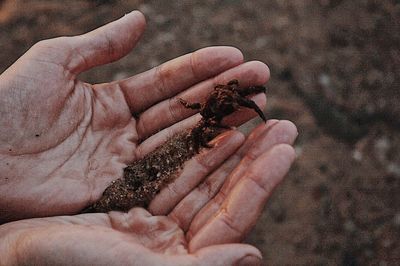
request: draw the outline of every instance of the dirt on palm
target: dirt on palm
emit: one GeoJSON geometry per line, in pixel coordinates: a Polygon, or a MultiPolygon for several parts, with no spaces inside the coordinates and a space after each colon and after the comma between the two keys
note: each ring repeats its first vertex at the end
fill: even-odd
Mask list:
{"type": "MultiPolygon", "coordinates": [[[[127,211],[133,207],[147,207],[150,202],[160,190],[175,179],[184,163],[197,153],[195,147],[197,145],[189,132],[184,132],[176,135],[154,151],[149,154],[142,159],[135,162],[124,169],[124,174],[123,178],[118,179],[112,182],[103,193],[102,197],[94,204],[85,209],[83,212],[108,212],[113,210],[122,211],[127,211]]],[[[210,134],[209,138],[212,138],[210,134]]]]}

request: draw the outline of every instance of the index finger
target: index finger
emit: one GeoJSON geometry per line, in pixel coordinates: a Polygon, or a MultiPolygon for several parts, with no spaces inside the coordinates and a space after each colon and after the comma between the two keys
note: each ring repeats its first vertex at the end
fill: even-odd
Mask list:
{"type": "Polygon", "coordinates": [[[118,81],[115,84],[120,87],[125,95],[126,100],[130,108],[133,113],[139,113],[156,103],[171,97],[193,85],[208,78],[212,77],[226,70],[236,66],[243,62],[243,55],[239,50],[233,47],[221,46],[217,47],[207,47],[171,60],[147,71],[124,80],[118,81]]]}

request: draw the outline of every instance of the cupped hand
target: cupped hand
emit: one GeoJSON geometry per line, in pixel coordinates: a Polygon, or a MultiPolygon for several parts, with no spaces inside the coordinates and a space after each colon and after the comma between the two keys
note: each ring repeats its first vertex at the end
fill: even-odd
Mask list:
{"type": "MultiPolygon", "coordinates": [[[[268,68],[262,63],[256,61],[243,63],[243,56],[237,49],[230,47],[214,47],[202,49],[167,62],[150,70],[125,79],[102,84],[90,84],[80,81],[77,76],[88,69],[117,60],[127,54],[134,46],[144,31],[145,19],[140,12],[134,11],[120,19],[84,35],[58,38],[39,42],[0,76],[0,222],[24,218],[71,214],[75,214],[98,199],[110,182],[122,176],[123,169],[127,164],[144,156],[176,132],[192,126],[198,121],[199,116],[184,108],[176,98],[183,98],[189,101],[202,101],[216,84],[223,83],[235,78],[244,86],[265,84],[269,76],[268,68]]],[[[214,168],[228,157],[243,142],[242,138],[232,134],[223,140],[230,145],[220,145],[218,156],[215,148],[209,151],[217,157],[206,170],[214,168]]],[[[256,115],[250,111],[245,111],[231,119],[231,125],[239,124],[256,115]]],[[[265,95],[258,95],[253,98],[261,107],[265,106],[265,95]]],[[[189,186],[184,186],[186,195],[188,187],[193,187],[198,180],[194,180],[189,186]]],[[[176,193],[182,196],[182,189],[178,187],[176,193]]],[[[155,202],[153,208],[158,209],[155,202]]]]}
{"type": "Polygon", "coordinates": [[[249,245],[239,244],[213,245],[194,252],[189,252],[183,231],[172,221],[164,216],[153,216],[142,208],[134,208],[129,213],[89,214],[74,216],[61,216],[49,218],[38,218],[15,222],[3,226],[3,231],[0,225],[0,236],[6,230],[13,231],[7,235],[7,246],[0,242],[0,254],[2,254],[2,265],[139,265],[221,265],[238,265],[241,259],[245,265],[254,265],[260,262],[261,255],[257,249],[249,245]]]}
{"type": "MultiPolygon", "coordinates": [[[[133,208],[127,213],[116,212],[29,219],[10,223],[0,226],[0,252],[3,262],[8,265],[166,265],[261,265],[261,254],[256,248],[249,245],[239,244],[254,225],[273,189],[280,183],[294,159],[294,152],[291,145],[298,134],[295,127],[291,122],[271,120],[264,124],[258,126],[232,155],[223,163],[217,167],[194,189],[188,193],[173,193],[171,188],[157,196],[148,211],[141,208],[133,208]],[[164,206],[156,201],[170,200],[164,206]]],[[[239,132],[226,132],[222,139],[242,138],[239,132]]],[[[199,175],[190,168],[185,168],[182,173],[199,175]]],[[[190,161],[195,164],[196,159],[190,161]]]]}

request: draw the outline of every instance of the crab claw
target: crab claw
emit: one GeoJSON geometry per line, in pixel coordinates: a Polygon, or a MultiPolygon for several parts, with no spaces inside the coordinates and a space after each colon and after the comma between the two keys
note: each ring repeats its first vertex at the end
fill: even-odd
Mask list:
{"type": "Polygon", "coordinates": [[[243,88],[239,90],[239,94],[244,97],[245,96],[252,94],[262,93],[266,93],[266,88],[263,86],[250,86],[252,87],[243,88]]]}
{"type": "Polygon", "coordinates": [[[264,122],[266,122],[266,118],[264,114],[257,104],[253,101],[249,99],[245,98],[241,98],[238,102],[239,105],[245,107],[252,109],[257,113],[264,122]]]}

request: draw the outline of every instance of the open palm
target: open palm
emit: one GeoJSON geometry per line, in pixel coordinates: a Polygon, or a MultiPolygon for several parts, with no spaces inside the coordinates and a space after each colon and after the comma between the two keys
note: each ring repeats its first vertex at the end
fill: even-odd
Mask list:
{"type": "MultiPolygon", "coordinates": [[[[115,61],[128,53],[136,43],[144,30],[145,22],[143,15],[134,11],[120,19],[84,35],[72,37],[62,37],[40,42],[33,47],[0,76],[0,158],[1,164],[0,195],[1,222],[23,218],[71,214],[75,214],[99,198],[111,181],[122,176],[123,168],[129,163],[142,157],[176,132],[194,125],[200,117],[189,110],[185,110],[176,99],[180,97],[190,101],[204,99],[216,83],[225,83],[235,77],[244,86],[265,84],[269,75],[268,68],[261,62],[243,63],[242,53],[231,47],[218,47],[206,48],[178,58],[145,72],[126,79],[109,83],[92,85],[76,79],[78,74],[93,67],[115,61]]],[[[206,152],[216,155],[206,170],[210,171],[227,158],[241,144],[241,140],[228,134],[225,144],[206,152]]],[[[230,124],[240,124],[256,114],[245,111],[231,119],[230,124]]],[[[262,108],[265,104],[265,95],[258,95],[253,98],[262,108]]],[[[197,184],[191,182],[191,188],[197,184]]],[[[181,188],[176,192],[181,193],[181,188]]]]}

